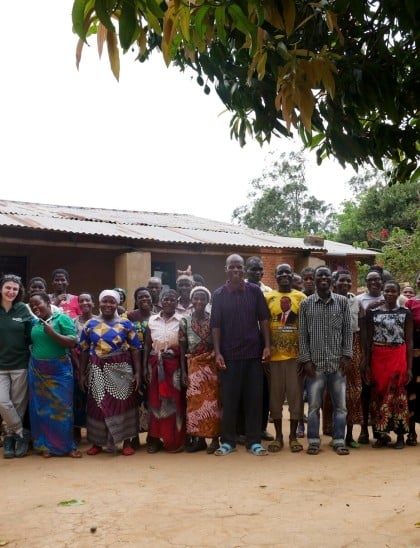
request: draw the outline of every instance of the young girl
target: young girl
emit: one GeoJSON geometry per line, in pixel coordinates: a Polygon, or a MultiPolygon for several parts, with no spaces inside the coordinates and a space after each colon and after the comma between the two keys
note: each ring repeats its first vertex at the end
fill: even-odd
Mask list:
{"type": "Polygon", "coordinates": [[[389,433],[392,429],[397,435],[397,441],[394,447],[401,450],[404,446],[404,434],[408,432],[408,404],[406,392],[406,385],[411,380],[412,374],[411,366],[412,360],[413,326],[411,313],[408,309],[398,306],[397,301],[401,291],[398,283],[394,281],[385,282],[383,293],[384,303],[372,310],[367,310],[366,322],[367,326],[367,361],[366,376],[371,385],[371,410],[377,439],[372,446],[376,448],[383,447],[389,444],[391,440],[389,433]]]}

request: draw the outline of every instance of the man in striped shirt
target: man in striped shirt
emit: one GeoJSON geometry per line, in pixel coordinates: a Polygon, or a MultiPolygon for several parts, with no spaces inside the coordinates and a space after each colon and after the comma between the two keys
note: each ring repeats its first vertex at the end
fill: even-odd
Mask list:
{"type": "Polygon", "coordinates": [[[268,323],[269,313],[263,294],[258,286],[244,281],[244,262],[241,256],[234,254],[227,257],[225,269],[227,280],[225,284],[214,292],[212,301],[211,324],[217,366],[220,370],[220,385],[223,408],[221,446],[214,454],[218,456],[226,455],[235,450],[237,421],[241,400],[244,405],[246,446],[251,453],[258,456],[266,455],[267,451],[261,446],[263,371],[261,361],[270,362],[270,341],[268,323]],[[263,343],[261,343],[260,330],[263,337],[263,343]]]}
{"type": "Polygon", "coordinates": [[[333,406],[333,447],[338,455],[347,455],[349,452],[344,443],[347,411],[346,406],[346,370],[352,356],[352,335],[350,313],[347,297],[331,292],[332,277],[330,269],[324,266],[319,266],[315,272],[315,293],[302,302],[299,312],[299,356],[298,361],[301,365],[302,371],[306,376],[309,409],[308,416],[308,445],[307,453],[313,455],[318,454],[320,448],[319,425],[319,418],[325,387],[329,391],[333,406]]]}

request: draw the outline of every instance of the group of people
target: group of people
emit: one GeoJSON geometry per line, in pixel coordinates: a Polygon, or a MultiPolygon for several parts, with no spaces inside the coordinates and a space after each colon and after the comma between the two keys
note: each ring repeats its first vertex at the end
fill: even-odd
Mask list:
{"type": "Polygon", "coordinates": [[[162,289],[161,279],[153,277],[134,291],[134,310],[124,310],[126,294],[122,288],[104,289],[99,296],[99,314],[94,314],[94,299],[88,291],[76,296],[69,293],[69,272],[60,268],[53,272],[51,294],[44,279],[36,277],[28,283],[28,303],[24,304],[24,289],[20,278],[10,273],[0,279],[0,412],[5,428],[3,454],[5,458],[24,457],[30,446],[45,457],[68,455],[76,459],[83,456],[77,447],[84,429],[91,445],[86,455],[94,456],[104,451],[132,456],[140,445],[139,434],[147,431],[146,452],[203,452],[226,457],[242,442],[250,453],[260,457],[283,450],[283,406],[288,403],[290,420],[288,446],[293,453],[300,453],[307,419],[307,453],[314,456],[320,452],[321,409],[323,434],[332,436],[331,447],[341,456],[369,441],[369,427],[371,423],[374,448],[390,445],[390,431],[396,433],[396,448],[417,444],[416,424],[420,419],[420,274],[416,280],[418,294],[400,295],[400,286],[379,267],[372,267],[366,278],[367,291],[357,296],[351,293],[352,277],[348,270],[331,271],[325,265],[296,274],[288,263],[279,264],[275,270],[276,290],[263,284],[264,265],[259,257],[244,258],[234,253],[225,260],[226,282],[211,295],[201,275],[184,272],[177,277],[176,289],[162,289]],[[274,437],[266,430],[269,413],[274,426],[274,437]],[[357,440],[352,436],[355,423],[362,426],[357,440]],[[303,415],[306,400],[308,416],[303,415]]]}

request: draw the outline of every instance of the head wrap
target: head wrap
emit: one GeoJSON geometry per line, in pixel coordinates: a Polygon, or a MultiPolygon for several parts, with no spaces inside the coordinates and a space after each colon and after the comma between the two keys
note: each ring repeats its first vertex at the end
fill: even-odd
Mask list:
{"type": "Polygon", "coordinates": [[[120,296],[118,292],[112,289],[106,289],[102,291],[99,296],[99,302],[101,302],[104,297],[109,296],[115,299],[116,303],[119,304],[120,302],[120,296]]]}
{"type": "Polygon", "coordinates": [[[190,300],[192,300],[192,298],[195,292],[200,291],[204,292],[207,296],[208,298],[208,302],[212,301],[211,300],[211,294],[209,290],[206,287],[202,286],[196,286],[191,290],[190,295],[190,300]]]}

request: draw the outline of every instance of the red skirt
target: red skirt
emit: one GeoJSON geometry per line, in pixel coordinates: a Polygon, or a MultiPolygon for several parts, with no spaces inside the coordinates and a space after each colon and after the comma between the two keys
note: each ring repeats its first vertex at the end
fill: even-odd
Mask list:
{"type": "Polygon", "coordinates": [[[150,379],[148,390],[149,422],[148,432],[149,436],[161,439],[166,450],[175,451],[185,444],[185,392],[181,385],[181,374],[179,354],[179,349],[174,348],[159,354],[151,352],[148,363],[150,379]]]}
{"type": "Polygon", "coordinates": [[[407,367],[406,352],[406,344],[398,346],[377,346],[373,345],[372,349],[371,364],[371,412],[375,431],[380,433],[393,431],[398,434],[402,434],[408,432],[408,404],[406,388],[407,367]]]}

